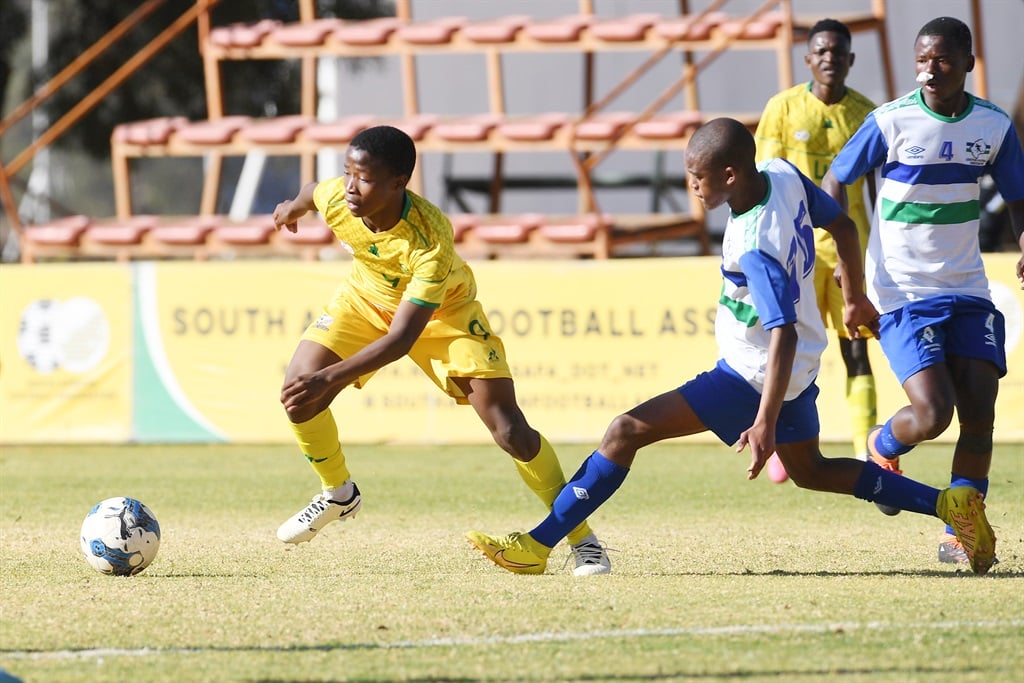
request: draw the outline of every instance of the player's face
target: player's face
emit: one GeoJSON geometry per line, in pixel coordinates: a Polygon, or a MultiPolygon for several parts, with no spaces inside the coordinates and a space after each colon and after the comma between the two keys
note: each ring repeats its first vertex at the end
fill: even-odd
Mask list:
{"type": "Polygon", "coordinates": [[[927,105],[934,110],[942,110],[934,106],[943,103],[958,104],[963,92],[966,74],[974,69],[974,58],[959,48],[952,42],[941,36],[931,36],[926,35],[918,37],[915,44],[916,74],[927,73],[932,75],[921,87],[927,105]]]}
{"type": "Polygon", "coordinates": [[[712,210],[719,207],[729,199],[732,175],[731,169],[714,166],[705,160],[698,157],[687,158],[686,166],[690,187],[701,202],[705,209],[712,210]]]}
{"type": "Polygon", "coordinates": [[[813,36],[808,45],[808,53],[805,57],[805,61],[811,70],[814,81],[829,87],[842,87],[854,60],[854,55],[850,50],[850,43],[844,35],[831,31],[820,31],[813,36]]]}
{"type": "MultiPolygon", "coordinates": [[[[376,217],[393,213],[396,205],[400,207],[408,177],[394,175],[385,165],[375,160],[365,150],[349,147],[346,153],[344,169],[345,175],[345,200],[349,209],[354,216],[361,217],[371,222],[376,217]]],[[[380,227],[391,228],[388,224],[380,227]]]]}

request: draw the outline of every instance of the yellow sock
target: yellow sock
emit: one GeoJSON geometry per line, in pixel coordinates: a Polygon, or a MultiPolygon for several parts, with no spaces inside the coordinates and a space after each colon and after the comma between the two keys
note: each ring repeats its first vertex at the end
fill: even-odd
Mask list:
{"type": "Polygon", "coordinates": [[[298,444],[304,455],[320,478],[324,489],[334,489],[346,482],[350,476],[340,444],[337,426],[330,409],[323,411],[306,422],[300,423],[291,423],[298,444]]]}
{"type": "MultiPolygon", "coordinates": [[[[554,501],[566,483],[563,471],[554,450],[548,441],[541,434],[540,439],[540,449],[536,456],[529,462],[524,462],[514,459],[513,460],[522,479],[527,485],[542,501],[550,511],[554,501]]],[[[568,542],[574,546],[592,533],[588,523],[584,521],[567,535],[568,542]]]]}
{"type": "Polygon", "coordinates": [[[874,375],[861,375],[846,379],[846,399],[852,427],[854,455],[866,460],[867,450],[867,436],[870,429],[877,424],[877,402],[874,375]]]}

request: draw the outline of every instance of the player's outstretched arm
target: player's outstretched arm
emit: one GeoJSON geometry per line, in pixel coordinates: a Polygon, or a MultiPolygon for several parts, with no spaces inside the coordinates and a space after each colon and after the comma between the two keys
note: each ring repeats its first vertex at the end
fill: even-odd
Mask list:
{"type": "Polygon", "coordinates": [[[436,309],[423,306],[404,300],[398,307],[388,332],[382,337],[372,342],[347,358],[314,372],[297,376],[282,388],[281,400],[287,412],[306,412],[312,406],[326,407],[341,390],[362,376],[377,370],[407,354],[421,334],[436,309]]]}
{"type": "Polygon", "coordinates": [[[750,446],[751,464],[748,468],[748,479],[755,479],[775,450],[775,428],[788,388],[797,347],[798,336],[794,323],[785,323],[771,329],[767,357],[764,385],[758,411],[753,424],[741,434],[736,446],[736,451],[741,452],[746,446],[750,446]]]}
{"type": "Polygon", "coordinates": [[[302,187],[296,197],[290,200],[286,200],[278,204],[273,213],[274,222],[277,229],[283,227],[293,233],[297,232],[297,221],[308,212],[316,210],[314,199],[314,192],[317,186],[316,182],[306,184],[302,187]]]}

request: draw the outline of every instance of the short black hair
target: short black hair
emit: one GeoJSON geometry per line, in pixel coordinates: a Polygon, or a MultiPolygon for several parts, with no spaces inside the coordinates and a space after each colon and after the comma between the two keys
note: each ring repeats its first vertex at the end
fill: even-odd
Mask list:
{"type": "Polygon", "coordinates": [[[817,33],[826,32],[834,32],[844,36],[848,43],[852,43],[852,37],[849,28],[841,21],[829,18],[817,21],[809,30],[807,41],[809,44],[817,33]]]}
{"type": "Polygon", "coordinates": [[[930,21],[923,26],[918,33],[917,38],[924,36],[940,36],[958,48],[962,50],[965,55],[973,54],[972,35],[970,29],[963,21],[952,17],[940,17],[930,21]]]}
{"type": "Polygon", "coordinates": [[[734,119],[722,117],[706,122],[695,131],[687,147],[687,153],[715,168],[733,167],[734,169],[755,168],[756,145],[753,135],[745,125],[734,119]]]}
{"type": "Polygon", "coordinates": [[[415,166],[417,153],[413,140],[404,131],[392,126],[383,125],[368,128],[358,133],[350,143],[350,147],[365,151],[374,161],[384,166],[392,173],[397,176],[404,175],[411,176],[415,166]]]}

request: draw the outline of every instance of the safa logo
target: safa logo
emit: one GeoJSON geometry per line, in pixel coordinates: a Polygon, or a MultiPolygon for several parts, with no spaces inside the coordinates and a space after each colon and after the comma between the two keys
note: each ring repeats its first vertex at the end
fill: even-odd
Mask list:
{"type": "Polygon", "coordinates": [[[969,157],[968,161],[977,163],[986,161],[991,151],[991,145],[986,143],[983,139],[979,139],[966,143],[966,151],[969,157]]]}

